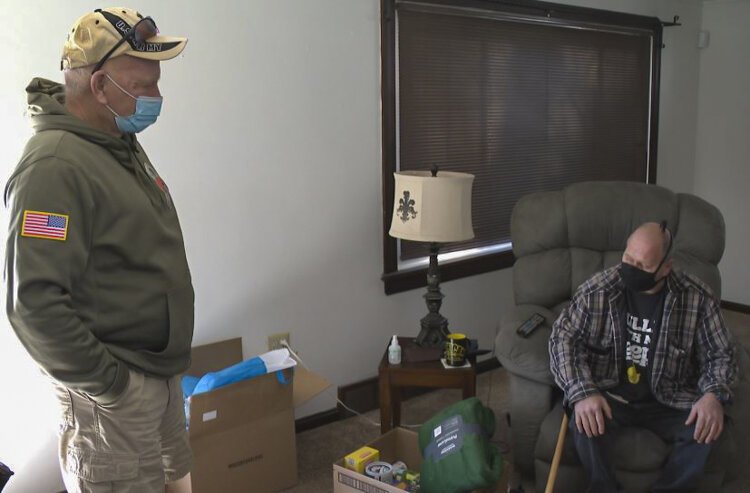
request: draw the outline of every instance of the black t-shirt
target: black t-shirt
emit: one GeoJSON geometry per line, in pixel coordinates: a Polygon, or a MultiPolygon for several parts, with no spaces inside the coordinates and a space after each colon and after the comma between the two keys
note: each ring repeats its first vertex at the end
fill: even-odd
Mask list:
{"type": "Polygon", "coordinates": [[[652,401],[653,397],[650,388],[649,378],[652,367],[653,353],[660,328],[665,289],[661,289],[658,293],[650,294],[626,291],[627,311],[625,319],[626,327],[623,371],[620,378],[620,384],[609,392],[619,396],[632,403],[652,401]]]}

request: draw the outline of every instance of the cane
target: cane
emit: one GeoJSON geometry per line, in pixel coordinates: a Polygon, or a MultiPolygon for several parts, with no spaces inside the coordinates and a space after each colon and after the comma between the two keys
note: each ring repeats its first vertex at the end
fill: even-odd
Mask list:
{"type": "Polygon", "coordinates": [[[569,420],[568,416],[563,409],[563,415],[557,442],[553,457],[545,490],[545,493],[553,493],[554,485],[558,471],[569,420]]]}

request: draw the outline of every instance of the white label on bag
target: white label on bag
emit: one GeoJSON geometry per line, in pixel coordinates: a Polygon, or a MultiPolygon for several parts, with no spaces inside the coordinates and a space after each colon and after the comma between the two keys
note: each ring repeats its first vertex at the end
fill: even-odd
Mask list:
{"type": "Polygon", "coordinates": [[[442,426],[438,426],[433,430],[434,436],[435,437],[439,436],[442,432],[442,426]]]}
{"type": "Polygon", "coordinates": [[[204,413],[203,414],[203,422],[205,422],[213,420],[217,418],[217,411],[215,410],[214,410],[204,413]]]}

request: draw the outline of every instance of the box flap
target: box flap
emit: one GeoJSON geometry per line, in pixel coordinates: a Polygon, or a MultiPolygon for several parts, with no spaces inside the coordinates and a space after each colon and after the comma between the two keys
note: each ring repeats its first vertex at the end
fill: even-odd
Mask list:
{"type": "MultiPolygon", "coordinates": [[[[240,337],[213,343],[192,348],[192,364],[185,374],[199,377],[207,373],[221,370],[244,360],[242,352],[242,341],[240,337]]],[[[330,387],[333,384],[321,376],[304,368],[300,363],[294,369],[293,398],[293,406],[298,407],[330,387]]]]}
{"type": "Polygon", "coordinates": [[[191,365],[186,374],[198,377],[210,372],[218,371],[235,364],[243,361],[242,346],[242,341],[240,337],[219,342],[200,346],[192,348],[191,357],[191,365]]]}
{"type": "Polygon", "coordinates": [[[419,445],[418,433],[403,428],[397,427],[382,435],[367,445],[381,451],[381,459],[391,463],[400,460],[404,462],[412,469],[419,470],[422,464],[422,456],[419,445]]]}
{"type": "Polygon", "coordinates": [[[287,410],[292,410],[292,377],[291,370],[283,370],[288,383],[281,383],[275,374],[267,374],[251,379],[239,382],[205,393],[195,395],[190,398],[190,414],[189,431],[191,438],[197,438],[203,435],[224,431],[239,427],[244,423],[287,410]]]}
{"type": "Polygon", "coordinates": [[[318,374],[309,371],[299,364],[295,367],[294,374],[293,397],[293,404],[295,408],[308,401],[325,390],[333,384],[318,374]]]}

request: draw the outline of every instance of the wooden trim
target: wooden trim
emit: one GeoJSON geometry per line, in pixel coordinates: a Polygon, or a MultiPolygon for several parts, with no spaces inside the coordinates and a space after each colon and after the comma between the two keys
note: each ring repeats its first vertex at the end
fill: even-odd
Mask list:
{"type": "MultiPolygon", "coordinates": [[[[506,251],[438,265],[441,282],[448,281],[510,267],[514,264],[515,258],[511,251],[506,251]]],[[[387,295],[424,287],[427,285],[426,276],[427,272],[426,268],[406,271],[396,271],[383,274],[384,290],[387,295]]],[[[394,248],[394,259],[395,257],[395,246],[394,248]]]]}
{"type": "MultiPolygon", "coordinates": [[[[372,377],[364,380],[340,387],[338,390],[338,399],[350,408],[360,413],[364,413],[379,408],[379,392],[378,377],[372,377]]],[[[337,406],[341,419],[356,415],[345,408],[339,403],[337,406]]]]}
{"type": "Polygon", "coordinates": [[[299,433],[323,426],[337,421],[341,419],[339,410],[334,408],[295,420],[295,433],[299,433]]]}
{"type": "Polygon", "coordinates": [[[748,305],[722,300],[720,304],[722,308],[729,310],[747,314],[750,314],[750,306],[748,305]]]}
{"type": "Polygon", "coordinates": [[[553,20],[557,19],[602,24],[613,24],[625,27],[650,29],[655,26],[661,26],[661,22],[658,18],[616,11],[534,0],[396,0],[396,3],[408,2],[414,4],[437,5],[493,11],[497,11],[541,17],[553,20]]]}
{"type": "Polygon", "coordinates": [[[656,185],[657,175],[658,128],[659,124],[659,105],[660,83],[660,76],[663,28],[659,22],[659,25],[654,27],[654,34],[652,52],[652,75],[653,79],[651,85],[651,108],[649,135],[649,153],[647,183],[656,185]]]}
{"type": "Polygon", "coordinates": [[[382,153],[382,232],[384,267],[386,273],[397,271],[397,254],[396,239],[389,237],[389,232],[393,209],[394,193],[395,184],[392,175],[396,168],[396,85],[395,64],[396,42],[395,9],[394,0],[381,0],[381,93],[382,115],[381,125],[382,153]]]}
{"type": "MultiPolygon", "coordinates": [[[[361,413],[365,413],[378,408],[379,390],[378,377],[373,377],[347,385],[338,388],[338,398],[349,407],[361,413]]],[[[353,413],[338,405],[338,409],[342,419],[353,416],[353,413]]]]}

